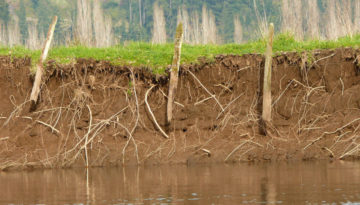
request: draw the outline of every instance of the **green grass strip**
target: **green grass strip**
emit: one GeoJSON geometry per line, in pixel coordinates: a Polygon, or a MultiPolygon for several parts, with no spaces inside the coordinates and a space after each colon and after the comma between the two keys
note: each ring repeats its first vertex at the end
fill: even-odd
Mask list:
{"type": "MultiPolygon", "coordinates": [[[[97,60],[107,60],[116,65],[121,65],[142,66],[151,68],[155,73],[163,73],[164,69],[172,63],[173,49],[173,44],[162,44],[160,45],[142,42],[132,42],[127,45],[120,45],[107,48],[93,48],[81,46],[75,46],[65,47],[63,46],[51,48],[48,58],[64,64],[72,62],[77,58],[91,58],[97,60]]],[[[198,57],[204,57],[212,60],[217,54],[236,54],[240,55],[250,53],[265,53],[266,41],[262,39],[242,44],[208,45],[190,45],[184,44],[182,50],[181,63],[197,63],[198,57]]],[[[351,47],[358,48],[360,44],[360,35],[356,35],[352,37],[344,37],[337,40],[316,40],[296,41],[292,35],[286,34],[278,34],[275,38],[273,47],[275,56],[280,52],[294,51],[296,52],[309,51],[317,49],[332,49],[342,47],[351,47]]],[[[5,47],[0,47],[0,55],[11,55],[15,57],[23,57],[28,56],[32,58],[32,62],[37,62],[40,56],[41,50],[32,51],[23,47],[15,47],[11,48],[5,47]]]]}

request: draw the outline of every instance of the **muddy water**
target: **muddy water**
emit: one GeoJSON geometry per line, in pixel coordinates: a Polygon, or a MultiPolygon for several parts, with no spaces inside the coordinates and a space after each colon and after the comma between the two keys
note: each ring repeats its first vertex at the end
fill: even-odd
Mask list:
{"type": "Polygon", "coordinates": [[[0,172],[0,204],[343,204],[360,204],[360,162],[304,162],[302,163],[285,163],[277,164],[273,163],[230,165],[211,165],[150,167],[108,168],[98,168],[87,171],[83,169],[67,170],[49,170],[25,172],[0,172]]]}

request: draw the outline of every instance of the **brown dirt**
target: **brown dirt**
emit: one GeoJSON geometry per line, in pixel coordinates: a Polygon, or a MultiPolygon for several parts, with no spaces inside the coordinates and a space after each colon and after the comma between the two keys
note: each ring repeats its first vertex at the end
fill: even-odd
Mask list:
{"type": "Polygon", "coordinates": [[[344,159],[355,158],[359,156],[360,141],[359,137],[360,119],[360,61],[360,51],[349,48],[333,50],[321,50],[308,53],[284,53],[273,58],[272,96],[274,105],[273,109],[272,124],[267,126],[267,136],[263,136],[259,118],[261,111],[261,83],[264,60],[263,55],[251,54],[240,56],[217,56],[214,62],[205,62],[198,65],[182,65],[175,107],[173,124],[168,128],[170,139],[165,139],[156,127],[146,107],[145,94],[152,85],[157,85],[149,94],[149,104],[160,126],[165,129],[166,98],[162,93],[167,93],[167,77],[154,75],[145,69],[114,66],[107,62],[88,59],[78,59],[74,64],[64,65],[49,62],[39,102],[34,111],[30,111],[30,105],[28,101],[32,86],[32,79],[29,73],[30,58],[13,59],[8,56],[0,58],[0,169],[16,168],[85,166],[85,142],[88,135],[88,144],[89,166],[111,166],[140,163],[193,163],[226,162],[273,160],[344,159]],[[216,102],[190,73],[194,73],[201,82],[219,101],[221,106],[216,102]],[[134,72],[135,80],[131,76],[134,72]],[[137,115],[137,101],[139,109],[137,115]]]}

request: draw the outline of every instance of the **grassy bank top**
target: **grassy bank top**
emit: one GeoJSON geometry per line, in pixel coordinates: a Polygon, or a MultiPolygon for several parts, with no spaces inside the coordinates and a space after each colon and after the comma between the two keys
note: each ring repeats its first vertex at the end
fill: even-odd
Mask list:
{"type": "MultiPolygon", "coordinates": [[[[48,60],[52,59],[60,63],[69,63],[73,61],[77,58],[92,58],[98,60],[108,60],[113,64],[120,65],[143,66],[151,68],[155,70],[162,70],[171,64],[173,55],[173,44],[165,44],[157,45],[149,43],[137,42],[133,42],[126,45],[120,45],[107,48],[92,48],[80,46],[60,47],[52,47],[49,53],[48,60]]],[[[266,41],[262,39],[256,41],[240,44],[210,45],[183,45],[181,59],[181,63],[196,63],[199,57],[205,57],[210,59],[219,54],[238,54],[240,55],[250,53],[264,53],[266,46],[266,41]]],[[[352,37],[345,37],[332,41],[327,40],[325,41],[319,40],[297,41],[290,35],[284,34],[280,34],[275,37],[273,46],[274,56],[280,52],[293,51],[298,52],[315,50],[316,49],[331,49],[341,47],[353,47],[358,48],[360,45],[360,35],[356,35],[352,37]]],[[[41,50],[30,50],[23,47],[16,47],[10,48],[4,47],[0,47],[0,55],[11,55],[15,57],[21,57],[28,56],[32,58],[32,62],[37,62],[40,56],[41,50]]]]}

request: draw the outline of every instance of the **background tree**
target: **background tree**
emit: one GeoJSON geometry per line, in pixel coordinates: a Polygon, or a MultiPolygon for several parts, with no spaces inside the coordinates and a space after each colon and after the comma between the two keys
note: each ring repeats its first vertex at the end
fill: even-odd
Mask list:
{"type": "MultiPolygon", "coordinates": [[[[273,22],[275,26],[275,31],[290,31],[299,38],[308,37],[330,38],[334,39],[340,36],[360,32],[359,14],[360,0],[271,0],[138,0],[98,0],[104,16],[112,25],[110,30],[113,36],[113,43],[124,43],[130,41],[144,41],[149,42],[153,39],[154,19],[154,5],[155,1],[163,13],[167,42],[173,42],[176,28],[179,18],[179,10],[184,26],[184,42],[194,44],[204,42],[203,28],[207,21],[214,26],[206,26],[209,36],[216,36],[215,40],[205,42],[230,43],[235,42],[234,34],[239,25],[235,26],[234,22],[235,16],[237,23],[241,23],[243,42],[256,39],[262,36],[260,30],[267,29],[266,22],[273,22]],[[203,7],[207,9],[203,16],[203,7]]],[[[14,23],[18,18],[22,44],[28,37],[28,25],[27,18],[37,19],[38,39],[45,34],[53,15],[57,15],[59,19],[54,37],[54,44],[70,44],[79,40],[79,27],[86,26],[90,28],[81,34],[92,41],[89,45],[93,44],[95,33],[95,24],[93,16],[93,6],[94,0],[80,0],[88,2],[90,14],[82,20],[83,24],[79,24],[78,0],[0,0],[0,19],[5,25],[11,23],[14,29],[14,23]]]]}
{"type": "Polygon", "coordinates": [[[9,20],[9,7],[8,3],[4,0],[0,0],[0,22],[2,22],[6,24],[9,20]]]}
{"type": "Polygon", "coordinates": [[[25,39],[29,38],[28,37],[28,31],[26,19],[26,14],[27,16],[25,4],[24,0],[20,0],[20,7],[18,11],[19,25],[21,37],[21,40],[22,44],[25,44],[25,39]]]}

